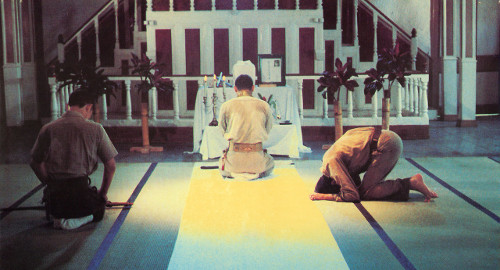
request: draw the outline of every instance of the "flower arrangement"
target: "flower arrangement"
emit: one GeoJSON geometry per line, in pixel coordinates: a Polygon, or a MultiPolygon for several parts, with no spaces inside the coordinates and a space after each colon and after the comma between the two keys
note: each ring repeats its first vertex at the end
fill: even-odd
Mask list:
{"type": "Polygon", "coordinates": [[[267,102],[272,109],[273,109],[275,116],[278,120],[281,119],[281,116],[277,108],[278,108],[277,100],[273,99],[273,95],[272,94],[267,98],[259,93],[258,92],[258,97],[262,100],[267,102]]]}

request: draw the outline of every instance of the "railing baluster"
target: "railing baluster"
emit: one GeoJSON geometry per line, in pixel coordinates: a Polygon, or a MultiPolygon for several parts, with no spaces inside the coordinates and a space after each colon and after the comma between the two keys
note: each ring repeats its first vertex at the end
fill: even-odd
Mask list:
{"type": "Polygon", "coordinates": [[[70,87],[73,87],[73,85],[71,84],[64,87],[64,105],[63,103],[64,108],[64,112],[68,111],[66,106],[69,102],[69,95],[70,95],[69,91],[70,87]]]}
{"type": "Polygon", "coordinates": [[[98,18],[97,16],[94,20],[95,33],[96,43],[96,67],[98,67],[101,65],[100,54],[99,36],[99,27],[98,18]]]}
{"type": "Polygon", "coordinates": [[[298,79],[297,81],[298,89],[297,87],[299,98],[298,104],[299,108],[298,107],[300,119],[303,119],[303,79],[298,79]]]}
{"type": "Polygon", "coordinates": [[[128,120],[132,120],[132,113],[131,94],[131,82],[130,80],[126,80],[124,81],[125,85],[125,91],[126,109],[126,119],[128,120]]]}
{"type": "Polygon", "coordinates": [[[324,119],[328,119],[328,93],[326,93],[326,98],[323,99],[323,117],[324,119]]]}
{"type": "Polygon", "coordinates": [[[399,82],[395,82],[397,83],[397,96],[396,117],[398,118],[402,117],[402,94],[403,90],[401,84],[399,82]]]}
{"type": "Polygon", "coordinates": [[[138,32],[139,30],[138,12],[138,4],[137,0],[134,0],[134,32],[138,32]]]}
{"type": "Polygon", "coordinates": [[[180,118],[180,112],[179,103],[180,105],[179,96],[179,82],[178,80],[174,80],[173,83],[174,90],[173,91],[173,98],[174,114],[174,118],[175,120],[179,120],[180,118]]]}
{"type": "MultiPolygon", "coordinates": [[[[353,28],[354,34],[353,32],[354,38],[354,46],[356,49],[359,45],[359,41],[358,32],[359,34],[358,27],[357,17],[358,11],[358,0],[354,0],[354,24],[353,28]]],[[[359,47],[358,50],[359,52],[359,47]]]]}
{"type": "Polygon", "coordinates": [[[60,92],[59,90],[59,115],[60,117],[63,113],[64,114],[66,108],[65,107],[65,102],[64,89],[68,88],[67,87],[66,85],[60,92]]]}
{"type": "Polygon", "coordinates": [[[62,39],[62,35],[59,35],[59,40],[57,46],[58,57],[57,58],[59,62],[60,63],[64,63],[65,59],[64,50],[65,50],[65,46],[62,39]]]}
{"type": "Polygon", "coordinates": [[[414,114],[417,115],[419,114],[419,97],[418,99],[420,89],[419,84],[418,78],[414,78],[414,114]]]}
{"type": "Polygon", "coordinates": [[[408,95],[409,107],[409,112],[412,113],[413,113],[413,100],[414,94],[413,96],[414,88],[414,79],[415,78],[411,77],[408,79],[409,83],[408,91],[409,97],[408,95]]]}
{"type": "Polygon", "coordinates": [[[78,60],[81,60],[82,54],[82,41],[81,32],[79,32],[77,36],[77,44],[78,56],[78,60]]]}
{"type": "Polygon", "coordinates": [[[103,120],[108,120],[107,109],[107,98],[105,93],[103,96],[102,94],[102,108],[103,120]]]}
{"type": "MultiPolygon", "coordinates": [[[[114,1],[115,21],[115,51],[120,49],[119,42],[119,27],[118,14],[119,10],[118,1],[120,0],[116,0],[114,1]]],[[[151,2],[149,1],[148,1],[149,3],[151,2]]]]}
{"type": "Polygon", "coordinates": [[[50,107],[51,115],[51,121],[56,120],[58,117],[58,107],[57,94],[58,82],[55,82],[51,84],[50,93],[51,91],[51,109],[50,107]]]}
{"type": "MultiPolygon", "coordinates": [[[[233,0],[232,3],[232,10],[237,10],[237,0],[233,0]]],[[[214,9],[212,10],[215,10],[215,0],[214,1],[214,9]]]]}
{"type": "Polygon", "coordinates": [[[149,92],[150,110],[150,118],[153,120],[157,120],[157,91],[156,87],[152,87],[149,92]]]}
{"type": "Polygon", "coordinates": [[[422,105],[420,115],[421,117],[428,118],[428,102],[427,91],[428,85],[427,87],[428,82],[426,80],[422,79],[421,78],[422,90],[421,103],[422,105]]]}
{"type": "Polygon", "coordinates": [[[254,10],[258,10],[258,0],[254,0],[254,10]]]}
{"type": "Polygon", "coordinates": [[[347,107],[348,111],[347,114],[347,118],[353,118],[353,95],[352,91],[347,91],[348,102],[347,107]]]}
{"type": "Polygon", "coordinates": [[[174,1],[173,0],[169,0],[169,11],[172,11],[170,12],[174,11],[174,1]]]}
{"type": "Polygon", "coordinates": [[[274,4],[275,4],[274,8],[275,10],[279,10],[279,0],[274,0],[274,4]]]}
{"type": "Polygon", "coordinates": [[[405,86],[403,90],[404,92],[404,110],[408,111],[409,110],[408,106],[409,106],[408,102],[409,102],[408,98],[409,92],[409,83],[410,77],[408,77],[405,81],[405,86]]]}

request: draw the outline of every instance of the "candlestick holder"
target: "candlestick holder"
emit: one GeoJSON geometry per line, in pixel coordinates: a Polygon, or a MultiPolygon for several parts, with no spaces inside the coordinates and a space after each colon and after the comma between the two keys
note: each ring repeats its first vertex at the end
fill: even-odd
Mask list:
{"type": "Polygon", "coordinates": [[[275,108],[276,118],[277,120],[281,120],[282,117],[281,116],[279,107],[278,102],[279,101],[275,100],[275,108]]]}
{"type": "Polygon", "coordinates": [[[214,87],[214,90],[212,98],[212,102],[213,106],[212,110],[213,114],[213,119],[209,124],[209,126],[218,126],[218,122],[216,118],[216,100],[218,99],[217,96],[217,89],[218,88],[214,87]]]}

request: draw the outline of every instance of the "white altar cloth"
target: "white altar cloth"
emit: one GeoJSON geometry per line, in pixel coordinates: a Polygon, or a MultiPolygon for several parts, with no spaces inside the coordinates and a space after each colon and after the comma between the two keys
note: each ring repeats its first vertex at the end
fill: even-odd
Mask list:
{"type": "MultiPolygon", "coordinates": [[[[266,149],[269,154],[274,155],[285,155],[294,158],[298,158],[299,156],[298,138],[295,126],[293,125],[274,125],[270,133],[268,138],[263,144],[263,148],[266,149]]],[[[220,157],[222,154],[224,149],[227,149],[228,145],[228,141],[223,137],[223,133],[221,128],[217,126],[208,126],[204,131],[200,148],[200,152],[202,155],[203,160],[211,159],[220,157]]]]}
{"type": "MultiPolygon", "coordinates": [[[[277,110],[281,118],[280,122],[288,120],[296,130],[297,138],[297,143],[299,152],[311,152],[310,148],[304,146],[303,144],[300,117],[298,111],[298,107],[295,94],[293,88],[288,86],[274,87],[256,87],[253,96],[258,98],[258,93],[267,98],[272,94],[273,100],[277,100],[277,110]]],[[[213,111],[213,99],[214,88],[205,88],[202,85],[198,90],[195,105],[195,111],[193,127],[193,152],[199,153],[204,131],[208,125],[214,118],[213,111]],[[204,96],[206,101],[206,107],[204,104],[204,96]]],[[[218,86],[216,96],[215,117],[218,121],[220,108],[224,101],[237,97],[234,88],[230,87],[223,88],[218,86]]],[[[279,126],[279,122],[275,122],[274,127],[279,126]]]]}

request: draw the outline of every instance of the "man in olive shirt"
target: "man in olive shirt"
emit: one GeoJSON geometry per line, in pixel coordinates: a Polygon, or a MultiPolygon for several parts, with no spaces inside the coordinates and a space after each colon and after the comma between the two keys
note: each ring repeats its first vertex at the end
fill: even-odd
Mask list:
{"type": "Polygon", "coordinates": [[[74,229],[92,221],[98,221],[102,219],[108,190],[112,181],[116,169],[115,158],[117,151],[110,140],[102,125],[89,120],[92,114],[94,97],[87,91],[75,91],[70,96],[68,104],[69,110],[58,119],[43,126],[31,151],[32,160],[30,165],[41,182],[47,184],[49,212],[54,218],[54,227],[65,229],[74,229]],[[98,158],[104,163],[104,173],[101,187],[98,192],[92,190],[88,176],[96,170],[98,165],[98,158]]]}
{"type": "Polygon", "coordinates": [[[409,178],[390,180],[384,180],[396,164],[402,151],[402,142],[400,137],[394,132],[371,127],[357,128],[348,131],[327,150],[323,157],[323,164],[321,168],[323,175],[319,180],[315,189],[315,193],[310,195],[310,200],[331,200],[339,202],[356,202],[362,200],[383,200],[406,201],[409,197],[409,190],[415,190],[421,192],[425,197],[425,202],[437,197],[437,194],[426,186],[421,175],[417,174],[409,178]],[[362,182],[358,175],[365,172],[362,182]]]}

